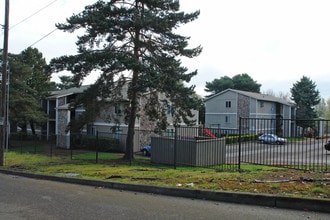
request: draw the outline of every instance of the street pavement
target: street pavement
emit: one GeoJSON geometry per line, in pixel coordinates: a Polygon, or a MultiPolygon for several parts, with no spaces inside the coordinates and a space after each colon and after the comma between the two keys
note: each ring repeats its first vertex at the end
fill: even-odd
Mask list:
{"type": "Polygon", "coordinates": [[[330,213],[301,210],[283,209],[264,206],[247,205],[214,201],[187,198],[167,196],[149,193],[145,193],[114,189],[110,189],[98,186],[65,183],[58,181],[52,181],[35,178],[28,178],[16,175],[0,174],[0,219],[11,220],[31,219],[35,220],[60,219],[80,220],[89,219],[161,219],[229,219],[245,220],[254,219],[266,219],[270,220],[277,219],[295,220],[312,219],[330,219],[330,213]]]}

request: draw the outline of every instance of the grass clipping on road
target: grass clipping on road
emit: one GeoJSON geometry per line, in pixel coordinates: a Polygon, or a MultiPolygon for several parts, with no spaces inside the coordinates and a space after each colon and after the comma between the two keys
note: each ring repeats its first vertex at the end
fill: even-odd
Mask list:
{"type": "Polygon", "coordinates": [[[77,178],[115,182],[173,187],[190,188],[194,189],[220,191],[260,193],[267,194],[294,197],[315,198],[330,199],[330,173],[314,172],[262,166],[252,165],[242,165],[242,172],[220,172],[214,169],[207,168],[187,167],[178,167],[176,168],[151,164],[149,158],[139,158],[130,163],[122,160],[122,155],[112,154],[99,154],[99,163],[95,163],[95,154],[91,153],[83,154],[74,156],[73,160],[69,157],[50,157],[42,155],[25,153],[7,152],[5,158],[5,169],[30,173],[77,178]],[[108,157],[104,161],[103,157],[108,157]]]}

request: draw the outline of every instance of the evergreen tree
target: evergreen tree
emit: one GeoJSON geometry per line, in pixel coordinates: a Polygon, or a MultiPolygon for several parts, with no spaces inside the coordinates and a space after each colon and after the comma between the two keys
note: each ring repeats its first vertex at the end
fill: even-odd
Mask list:
{"type": "Polygon", "coordinates": [[[35,132],[34,127],[35,123],[42,123],[46,121],[46,115],[41,105],[41,101],[49,94],[50,90],[55,89],[55,84],[50,81],[51,75],[49,71],[47,71],[47,64],[41,53],[36,48],[28,48],[17,55],[9,54],[9,65],[11,74],[10,79],[10,105],[9,117],[11,125],[11,128],[14,132],[17,126],[21,127],[23,132],[26,132],[27,126],[29,123],[34,135],[35,132]]]}
{"type": "Polygon", "coordinates": [[[243,74],[239,74],[234,76],[231,78],[227,76],[224,76],[219,79],[215,79],[211,82],[206,82],[206,87],[205,91],[207,92],[211,92],[213,94],[211,95],[216,94],[223,91],[227,89],[233,89],[252,92],[260,93],[260,90],[261,84],[259,84],[251,78],[248,74],[244,73],[243,74]]]}
{"type": "MultiPolygon", "coordinates": [[[[186,119],[192,116],[191,109],[201,102],[194,95],[194,86],[186,87],[185,83],[190,81],[192,77],[196,75],[197,71],[187,73],[187,68],[181,66],[180,56],[192,58],[200,54],[202,47],[188,48],[189,37],[175,33],[175,29],[198,18],[200,12],[186,13],[180,11],[179,0],[115,0],[103,1],[99,0],[94,5],[86,6],[84,11],[67,19],[66,23],[56,25],[59,29],[71,32],[81,28],[85,29],[85,34],[78,37],[78,55],[64,56],[52,60],[51,65],[54,71],[69,70],[74,74],[74,82],[79,86],[82,80],[93,70],[101,71],[99,80],[91,88],[94,92],[94,99],[100,100],[106,97],[112,97],[116,100],[120,95],[115,96],[113,91],[123,91],[119,88],[125,84],[129,84],[128,92],[129,106],[127,110],[128,130],[126,145],[125,159],[133,159],[133,142],[135,121],[140,107],[138,102],[140,95],[148,91],[155,91],[165,94],[174,106],[174,115],[177,124],[181,121],[190,122],[186,119]]],[[[164,103],[156,96],[149,100],[146,111],[152,119],[156,119],[160,125],[164,125],[164,103]]]]}
{"type": "Polygon", "coordinates": [[[205,91],[207,92],[211,92],[212,94],[216,94],[230,88],[234,88],[234,84],[232,79],[231,78],[227,76],[224,76],[219,79],[215,79],[211,82],[206,82],[206,87],[205,91]]]}
{"type": "Polygon", "coordinates": [[[317,115],[317,117],[324,118],[325,118],[327,109],[327,104],[325,99],[323,98],[321,98],[319,103],[315,106],[315,110],[317,115]]]}
{"type": "Polygon", "coordinates": [[[56,83],[56,87],[60,90],[67,89],[75,87],[73,76],[72,76],[62,75],[64,76],[60,76],[59,78],[61,82],[57,84],[56,83]]]}
{"type": "Polygon", "coordinates": [[[314,126],[312,122],[317,116],[315,108],[315,106],[319,104],[320,100],[319,92],[316,88],[316,84],[309,78],[305,76],[303,76],[300,80],[295,83],[291,89],[291,95],[292,95],[291,99],[296,103],[297,111],[296,115],[297,121],[297,125],[302,127],[304,129],[308,127],[312,127],[314,126]]]}
{"type": "Polygon", "coordinates": [[[232,77],[232,80],[234,85],[234,89],[246,91],[258,93],[260,93],[260,90],[261,84],[258,84],[256,80],[255,82],[248,74],[244,73],[243,74],[239,74],[232,77]]]}
{"type": "Polygon", "coordinates": [[[326,120],[330,120],[330,99],[329,97],[326,101],[326,107],[325,111],[324,116],[326,120]]]}

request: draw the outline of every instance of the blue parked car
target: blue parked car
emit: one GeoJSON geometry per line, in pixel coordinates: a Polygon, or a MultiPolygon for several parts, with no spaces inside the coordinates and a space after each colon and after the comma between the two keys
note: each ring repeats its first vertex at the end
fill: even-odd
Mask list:
{"type": "Polygon", "coordinates": [[[149,145],[144,146],[141,150],[141,152],[142,152],[144,156],[151,156],[151,146],[149,145]]]}
{"type": "Polygon", "coordinates": [[[270,144],[284,144],[288,141],[284,138],[282,138],[277,136],[273,134],[264,134],[260,136],[259,135],[258,140],[259,142],[267,144],[267,143],[270,144]]]}

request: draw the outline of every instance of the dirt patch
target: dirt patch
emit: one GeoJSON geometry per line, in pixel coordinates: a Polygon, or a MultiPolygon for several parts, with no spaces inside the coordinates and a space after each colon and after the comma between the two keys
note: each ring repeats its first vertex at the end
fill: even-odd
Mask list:
{"type": "Polygon", "coordinates": [[[22,172],[30,171],[34,170],[32,168],[27,166],[21,165],[12,165],[14,166],[10,166],[10,170],[22,172]]]}
{"type": "Polygon", "coordinates": [[[279,181],[277,182],[286,181],[299,181],[297,182],[304,181],[310,182],[321,181],[330,181],[330,173],[318,172],[307,171],[293,170],[287,170],[283,171],[279,170],[275,170],[271,172],[266,172],[259,176],[258,180],[266,182],[274,182],[279,181]]]}

